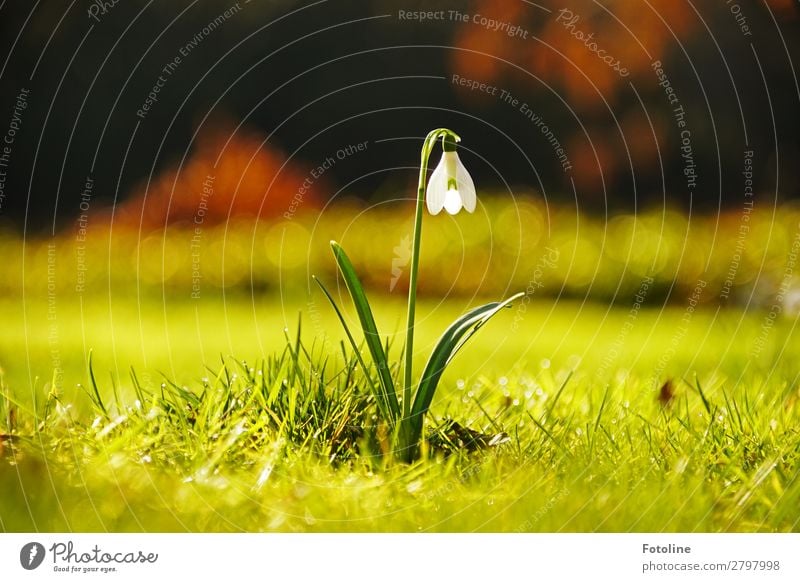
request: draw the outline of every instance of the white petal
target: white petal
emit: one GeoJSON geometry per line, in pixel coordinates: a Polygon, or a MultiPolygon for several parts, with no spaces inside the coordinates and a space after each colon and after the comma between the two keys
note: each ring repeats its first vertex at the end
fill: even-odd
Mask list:
{"type": "Polygon", "coordinates": [[[458,213],[462,207],[462,199],[460,194],[458,190],[453,189],[449,189],[445,194],[444,203],[444,208],[449,214],[454,215],[458,213]]]}
{"type": "Polygon", "coordinates": [[[448,179],[457,179],[457,168],[460,161],[457,152],[452,151],[450,152],[443,152],[443,156],[442,160],[445,165],[445,167],[448,179]]]}
{"type": "Polygon", "coordinates": [[[445,160],[443,155],[442,159],[434,170],[429,180],[426,193],[426,202],[429,213],[433,215],[437,215],[441,211],[444,206],[445,200],[445,194],[447,190],[447,174],[445,166],[445,160]]]}
{"type": "Polygon", "coordinates": [[[462,162],[458,158],[457,167],[457,178],[458,188],[464,208],[470,213],[474,212],[476,205],[476,193],[474,184],[472,179],[462,162]]]}

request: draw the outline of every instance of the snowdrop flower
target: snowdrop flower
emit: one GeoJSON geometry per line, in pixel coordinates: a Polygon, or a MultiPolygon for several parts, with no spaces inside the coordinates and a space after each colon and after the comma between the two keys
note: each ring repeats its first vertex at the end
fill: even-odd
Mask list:
{"type": "MultiPolygon", "coordinates": [[[[370,382],[381,419],[393,434],[391,446],[399,460],[410,464],[419,458],[423,439],[424,421],[443,371],[456,351],[469,339],[476,330],[513,301],[524,297],[526,292],[521,292],[503,301],[486,304],[459,317],[439,339],[420,378],[415,380],[413,367],[417,285],[419,274],[421,238],[425,206],[435,216],[444,208],[450,214],[457,214],[463,206],[469,213],[476,209],[476,194],[473,181],[456,154],[457,134],[446,128],[437,128],[428,133],[422,145],[416,194],[413,240],[411,244],[406,337],[403,359],[402,394],[396,389],[391,364],[381,342],[370,307],[355,269],[344,251],[338,243],[331,241],[334,256],[358,314],[365,340],[375,368],[378,372],[378,383],[370,382]],[[430,157],[440,138],[444,155],[428,181],[428,172],[430,157]]],[[[356,356],[359,350],[335,301],[326,288],[317,280],[341,320],[356,356]]],[[[370,370],[359,355],[358,360],[369,378],[370,370]]]]}
{"type": "Polygon", "coordinates": [[[432,215],[438,214],[443,208],[451,215],[457,214],[463,206],[471,214],[476,208],[476,194],[473,180],[460,160],[456,151],[456,140],[448,134],[443,140],[443,154],[441,160],[433,172],[428,184],[426,201],[428,210],[432,215]]]}

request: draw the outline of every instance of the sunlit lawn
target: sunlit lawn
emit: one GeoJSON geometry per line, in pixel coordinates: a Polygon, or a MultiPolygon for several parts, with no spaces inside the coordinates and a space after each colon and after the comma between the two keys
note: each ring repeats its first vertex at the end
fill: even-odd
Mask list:
{"type": "MultiPolygon", "coordinates": [[[[390,463],[353,448],[332,463],[327,416],[319,413],[317,434],[300,417],[281,422],[266,413],[255,374],[251,382],[230,356],[258,369],[260,360],[283,352],[286,327],[293,342],[300,312],[307,357],[290,366],[273,370],[293,399],[319,400],[301,391],[320,381],[331,390],[343,385],[340,327],[320,294],[285,296],[205,295],[199,300],[116,292],[62,300],[53,321],[42,298],[31,296],[23,311],[19,298],[0,299],[4,333],[0,337],[0,358],[6,389],[20,404],[13,439],[5,437],[0,470],[0,527],[5,530],[48,530],[533,531],[639,531],[798,530],[800,517],[800,393],[795,379],[800,370],[794,320],[782,317],[768,333],[763,353],[752,354],[766,313],[700,309],[683,325],[686,304],[642,311],[631,321],[628,302],[615,307],[574,301],[533,300],[524,313],[515,306],[482,329],[448,369],[432,409],[431,427],[449,417],[464,426],[492,435],[505,431],[509,442],[477,451],[431,457],[411,466],[390,463]],[[165,378],[198,394],[208,384],[203,403],[167,410],[160,386],[165,378]],[[93,350],[93,367],[109,416],[92,405],[86,366],[89,349],[93,350]],[[64,373],[55,398],[49,398],[54,360],[60,360],[64,373]],[[130,366],[149,397],[137,407],[130,366]],[[222,356],[227,358],[229,376],[219,377],[222,356]]],[[[423,301],[419,319],[419,369],[440,331],[469,305],[467,299],[451,298],[444,302],[423,301]]],[[[403,299],[379,299],[375,312],[381,330],[391,337],[402,325],[403,299]]],[[[0,432],[7,433],[7,408],[3,408],[0,432]]],[[[357,381],[341,394],[355,396],[357,381]]],[[[358,402],[346,413],[356,419],[358,402]]]]}

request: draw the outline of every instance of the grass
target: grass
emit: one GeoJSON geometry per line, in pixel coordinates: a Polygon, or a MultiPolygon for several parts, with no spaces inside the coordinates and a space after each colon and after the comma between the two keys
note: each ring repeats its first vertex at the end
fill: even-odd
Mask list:
{"type": "MultiPolygon", "coordinates": [[[[0,340],[0,365],[5,370],[0,401],[0,530],[11,531],[800,531],[800,397],[794,320],[782,319],[769,330],[766,350],[755,356],[752,345],[762,332],[763,312],[697,310],[683,328],[684,306],[641,310],[630,327],[628,309],[567,302],[533,301],[524,312],[501,313],[448,368],[431,409],[425,458],[411,465],[395,462],[386,454],[385,431],[376,421],[375,404],[350,350],[342,347],[335,317],[320,301],[265,299],[256,303],[241,297],[170,303],[171,299],[125,300],[114,298],[84,297],[81,311],[61,304],[57,320],[58,342],[50,342],[47,310],[32,298],[24,313],[11,298],[0,303],[8,330],[0,340]],[[51,380],[54,357],[62,363],[64,377],[51,380]],[[305,312],[302,334],[297,335],[297,311],[305,312]],[[85,368],[92,347],[92,375],[85,368]]],[[[441,328],[469,306],[455,297],[444,304],[425,301],[419,305],[417,348],[426,355],[441,328]]],[[[400,299],[381,299],[374,310],[381,330],[392,331],[392,361],[398,361],[400,299]]]]}

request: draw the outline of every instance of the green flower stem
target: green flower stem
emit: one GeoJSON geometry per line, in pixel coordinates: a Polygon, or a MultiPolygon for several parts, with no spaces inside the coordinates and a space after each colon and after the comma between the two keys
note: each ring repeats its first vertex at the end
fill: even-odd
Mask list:
{"type": "MultiPolygon", "coordinates": [[[[427,179],[427,170],[430,155],[437,139],[448,137],[456,141],[461,140],[453,131],[443,128],[432,130],[427,136],[422,146],[413,241],[408,301],[408,312],[406,333],[403,399],[403,418],[406,422],[410,418],[411,412],[413,385],[413,342],[415,319],[416,295],[423,213],[425,202],[427,179]]],[[[413,443],[405,442],[407,435],[403,435],[403,446],[407,447],[413,443]]]]}

